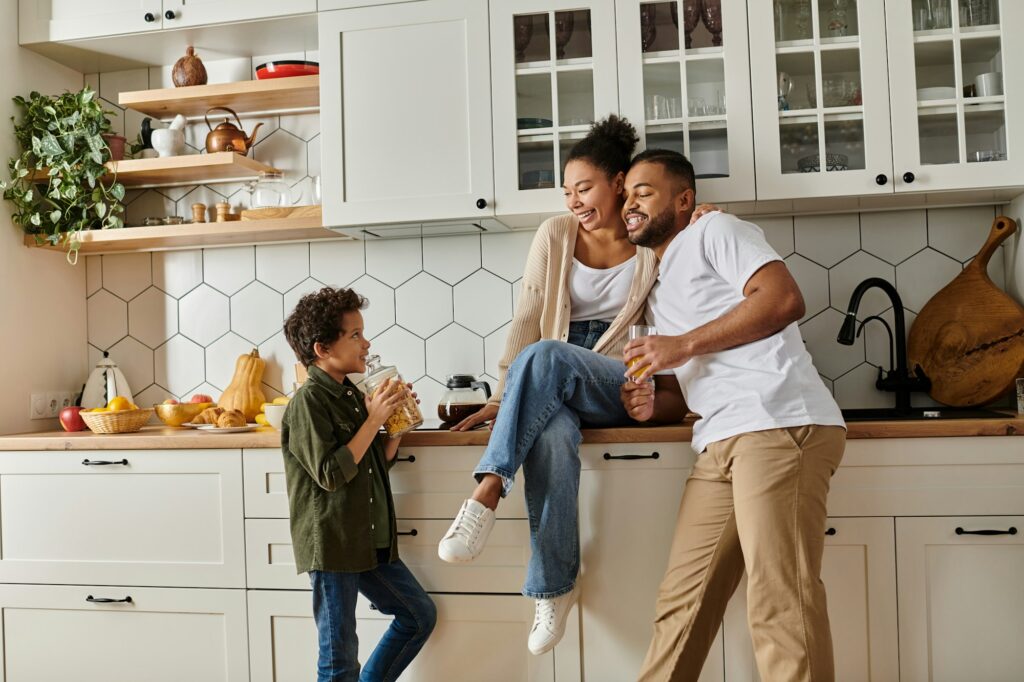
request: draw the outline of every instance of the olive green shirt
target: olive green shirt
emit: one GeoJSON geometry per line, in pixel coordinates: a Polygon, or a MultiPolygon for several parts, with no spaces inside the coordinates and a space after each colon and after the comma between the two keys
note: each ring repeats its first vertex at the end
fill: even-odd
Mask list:
{"type": "Polygon", "coordinates": [[[390,548],[390,562],[398,559],[394,505],[387,471],[393,463],[386,460],[383,434],[378,434],[358,465],[347,444],[366,420],[365,396],[349,381],[340,383],[316,366],[309,366],[307,380],[288,404],[282,424],[282,445],[288,494],[292,542],[298,574],[314,570],[362,573],[377,567],[377,548],[390,548]]]}

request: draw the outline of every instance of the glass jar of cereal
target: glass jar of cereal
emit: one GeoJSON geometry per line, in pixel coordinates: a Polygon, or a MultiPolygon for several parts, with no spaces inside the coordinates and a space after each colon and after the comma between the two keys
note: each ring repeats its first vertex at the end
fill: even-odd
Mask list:
{"type": "MultiPolygon", "coordinates": [[[[423,418],[416,401],[411,394],[407,394],[404,400],[386,421],[384,427],[389,437],[395,438],[423,424],[423,418]]],[[[366,376],[363,383],[367,395],[372,396],[377,389],[388,379],[392,379],[404,385],[404,381],[396,367],[381,365],[379,355],[369,355],[366,359],[366,376]]]]}

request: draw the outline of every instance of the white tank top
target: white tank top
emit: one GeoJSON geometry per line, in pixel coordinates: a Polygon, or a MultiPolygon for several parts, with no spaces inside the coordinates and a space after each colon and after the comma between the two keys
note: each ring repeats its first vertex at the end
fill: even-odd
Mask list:
{"type": "Polygon", "coordinates": [[[571,309],[570,321],[599,320],[611,323],[625,305],[627,301],[636,266],[636,256],[620,264],[606,269],[591,268],[574,258],[569,282],[571,309]]]}

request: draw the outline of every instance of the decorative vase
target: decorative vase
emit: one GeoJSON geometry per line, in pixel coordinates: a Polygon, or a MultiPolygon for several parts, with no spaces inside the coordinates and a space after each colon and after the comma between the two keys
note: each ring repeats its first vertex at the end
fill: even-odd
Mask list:
{"type": "Polygon", "coordinates": [[[102,135],[110,151],[110,161],[119,161],[124,159],[126,139],[124,136],[110,133],[106,133],[102,135]]]}
{"type": "Polygon", "coordinates": [[[556,12],[555,19],[555,32],[556,54],[557,59],[565,59],[565,48],[571,39],[574,27],[574,14],[567,11],[565,12],[556,12]]]}
{"type": "Polygon", "coordinates": [[[722,31],[721,0],[702,0],[701,14],[703,22],[708,30],[712,35],[712,45],[717,46],[722,46],[722,31]]]}
{"type": "Polygon", "coordinates": [[[641,36],[642,52],[647,53],[652,46],[656,38],[657,33],[656,18],[656,5],[640,5],[640,16],[641,36]]]}
{"type": "Polygon", "coordinates": [[[204,66],[199,57],[195,55],[194,48],[190,46],[186,48],[186,55],[177,60],[172,69],[172,81],[176,87],[181,87],[206,84],[208,77],[204,66]]]}
{"type": "Polygon", "coordinates": [[[516,15],[513,20],[514,34],[515,61],[518,63],[526,60],[525,51],[531,40],[533,35],[533,15],[516,15]]]}
{"type": "Polygon", "coordinates": [[[692,46],[692,33],[695,29],[700,18],[701,12],[701,0],[684,0],[683,9],[683,22],[685,41],[685,48],[689,50],[692,46]]]}

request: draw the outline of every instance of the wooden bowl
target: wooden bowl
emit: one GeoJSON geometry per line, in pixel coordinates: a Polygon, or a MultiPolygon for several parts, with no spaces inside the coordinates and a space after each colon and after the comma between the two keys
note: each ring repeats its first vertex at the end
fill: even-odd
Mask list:
{"type": "Polygon", "coordinates": [[[109,434],[137,432],[148,422],[154,411],[151,407],[133,410],[111,411],[98,412],[84,411],[79,413],[85,423],[93,432],[101,434],[109,434]]]}

